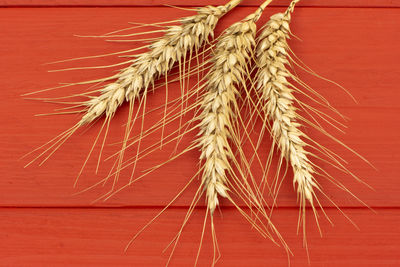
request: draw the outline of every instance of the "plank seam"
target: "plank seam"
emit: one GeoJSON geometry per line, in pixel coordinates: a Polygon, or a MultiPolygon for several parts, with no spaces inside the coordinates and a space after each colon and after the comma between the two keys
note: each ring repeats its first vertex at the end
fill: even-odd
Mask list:
{"type": "MultiPolygon", "coordinates": [[[[5,5],[0,3],[0,7],[5,9],[10,8],[153,8],[167,8],[171,9],[172,8],[164,5],[136,5],[138,6],[132,5],[96,5],[89,5],[85,4],[79,5],[57,5],[45,4],[41,5],[35,4],[13,5],[5,5]]],[[[341,5],[323,6],[321,5],[304,5],[297,7],[297,9],[304,8],[347,8],[370,9],[399,9],[400,5],[398,6],[379,6],[381,5],[372,6],[341,5]]],[[[286,8],[288,5],[271,5],[270,8],[286,8]]],[[[182,5],[178,6],[187,8],[192,7],[202,7],[195,5],[182,5]]],[[[256,5],[242,5],[237,8],[244,7],[255,7],[253,8],[259,7],[256,5]]]]}
{"type": "MultiPolygon", "coordinates": [[[[166,206],[158,205],[151,205],[147,206],[143,205],[133,206],[135,205],[121,206],[61,206],[13,206],[0,206],[0,209],[122,209],[156,209],[164,209],[166,206]]],[[[339,206],[340,209],[363,210],[371,210],[371,213],[374,213],[374,210],[400,209],[400,207],[396,206],[373,206],[369,207],[361,206],[339,206]]],[[[294,209],[298,210],[300,208],[296,206],[281,206],[277,208],[275,206],[274,210],[278,209],[282,209],[289,210],[294,209]]],[[[167,209],[177,209],[175,210],[184,209],[188,209],[189,206],[180,205],[176,206],[171,206],[167,209]]],[[[233,206],[225,206],[220,208],[221,210],[228,209],[237,209],[233,206]]],[[[330,206],[326,206],[328,207],[323,207],[323,209],[336,210],[338,207],[330,206]]],[[[206,206],[198,206],[194,209],[206,209],[206,206]]],[[[240,208],[245,209],[250,209],[246,206],[240,206],[240,208]]],[[[312,210],[312,207],[306,207],[307,210],[312,210]]],[[[316,207],[317,211],[322,209],[320,207],[316,207]]]]}

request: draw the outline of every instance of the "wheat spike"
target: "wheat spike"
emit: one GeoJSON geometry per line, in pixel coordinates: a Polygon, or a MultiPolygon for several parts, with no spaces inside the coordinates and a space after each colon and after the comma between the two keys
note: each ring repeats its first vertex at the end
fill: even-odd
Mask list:
{"type": "Polygon", "coordinates": [[[201,154],[200,159],[205,161],[202,177],[202,184],[206,193],[207,205],[212,215],[219,203],[218,196],[228,197],[228,188],[227,173],[232,173],[232,168],[229,163],[234,157],[229,141],[235,138],[234,119],[241,114],[236,114],[237,108],[236,98],[239,93],[239,87],[244,85],[247,72],[247,65],[252,55],[252,51],[255,45],[256,23],[260,16],[264,8],[271,2],[267,1],[254,13],[250,15],[240,22],[234,24],[227,29],[219,39],[216,45],[211,69],[208,75],[208,82],[202,104],[202,112],[200,116],[200,130],[198,142],[201,147],[201,154]]]}
{"type": "MultiPolygon", "coordinates": [[[[256,45],[255,38],[257,29],[256,24],[262,13],[271,0],[267,0],[258,8],[256,12],[248,16],[243,20],[230,26],[219,38],[215,46],[214,54],[211,60],[212,65],[207,76],[207,83],[201,105],[201,113],[198,118],[200,121],[198,125],[200,129],[197,144],[201,151],[200,160],[204,162],[201,168],[201,183],[200,188],[205,192],[207,207],[200,244],[196,259],[196,264],[199,257],[204,234],[205,226],[208,214],[210,215],[214,253],[212,267],[220,258],[216,256],[219,252],[213,218],[215,210],[219,204],[219,197],[227,198],[238,210],[249,223],[264,237],[276,242],[267,228],[271,229],[278,237],[286,251],[290,252],[284,240],[270,220],[264,209],[264,203],[254,191],[248,182],[244,172],[238,162],[230,144],[235,144],[241,152],[239,130],[237,122],[241,116],[237,101],[241,87],[246,88],[246,81],[250,74],[248,67],[256,45]],[[250,209],[253,216],[247,215],[235,202],[230,196],[230,192],[236,194],[250,209]],[[238,169],[241,179],[235,174],[234,166],[238,169]],[[264,225],[263,218],[267,221],[268,226],[264,225]],[[258,213],[252,212],[254,207],[258,213]],[[262,219],[258,214],[262,213],[262,219]]],[[[246,161],[242,153],[240,155],[242,160],[246,161]]]]}
{"type": "MultiPolygon", "coordinates": [[[[99,96],[89,96],[89,100],[82,103],[77,106],[84,106],[83,114],[80,120],[73,126],[69,129],[40,147],[31,152],[31,153],[43,148],[46,149],[26,165],[27,166],[31,164],[40,157],[45,157],[40,164],[42,164],[75,132],[84,125],[92,123],[105,114],[106,118],[101,131],[107,124],[106,131],[107,135],[108,126],[112,118],[120,105],[126,101],[130,102],[131,108],[135,99],[142,99],[145,103],[145,97],[150,87],[154,88],[155,81],[164,75],[166,78],[169,72],[176,63],[181,64],[185,64],[187,53],[197,52],[201,46],[213,36],[213,32],[219,19],[239,4],[242,0],[232,0],[225,5],[216,7],[212,6],[208,6],[197,9],[197,15],[186,17],[179,19],[180,25],[172,26],[166,26],[165,30],[161,30],[158,32],[165,32],[164,36],[151,43],[140,48],[149,48],[148,52],[135,55],[133,59],[127,62],[131,65],[123,69],[115,75],[106,78],[76,83],[67,86],[113,81],[102,88],[99,96]],[[48,156],[44,156],[47,152],[48,156]]],[[[134,124],[130,120],[127,125],[126,139],[130,131],[128,128],[134,124]]],[[[98,139],[98,136],[85,162],[85,165],[98,139]]],[[[108,37],[114,37],[117,35],[104,35],[108,37]]]]}
{"type": "Polygon", "coordinates": [[[273,15],[260,35],[257,50],[257,62],[259,67],[257,75],[257,89],[265,102],[264,111],[267,117],[273,122],[271,132],[275,141],[281,152],[281,156],[285,158],[290,164],[294,173],[293,183],[297,186],[297,190],[300,201],[308,200],[312,206],[313,202],[314,189],[318,187],[314,177],[315,171],[308,157],[308,153],[304,148],[308,145],[302,140],[305,135],[300,129],[301,124],[296,121],[298,117],[294,103],[295,99],[292,87],[287,78],[292,76],[286,66],[289,62],[287,56],[287,41],[290,32],[289,25],[294,7],[298,0],[292,2],[286,12],[273,15]]]}
{"type": "MultiPolygon", "coordinates": [[[[308,248],[306,236],[306,204],[309,203],[312,209],[321,235],[322,235],[315,206],[318,205],[328,221],[332,223],[322,206],[317,196],[316,191],[325,197],[357,228],[353,221],[347,216],[331,198],[324,193],[318,181],[315,177],[317,175],[326,178],[340,189],[348,193],[363,205],[368,206],[348,189],[310,158],[320,160],[351,176],[360,182],[365,183],[344,166],[345,160],[304,133],[301,128],[306,124],[314,128],[332,140],[350,151],[364,161],[372,166],[366,159],[326,131],[311,113],[313,113],[336,128],[335,124],[341,124],[323,112],[297,99],[293,93],[300,93],[309,99],[343,117],[336,109],[332,107],[326,99],[291,72],[288,66],[292,63],[308,73],[338,86],[354,99],[348,91],[336,83],[318,75],[302,62],[292,51],[287,42],[291,34],[289,25],[295,6],[300,0],[293,0],[285,12],[273,15],[264,27],[257,41],[257,53],[256,58],[258,69],[256,76],[256,87],[260,102],[265,118],[262,118],[273,138],[273,148],[276,144],[280,151],[280,159],[276,177],[275,192],[279,191],[278,179],[279,171],[284,159],[290,165],[293,171],[293,185],[297,193],[300,209],[298,224],[298,230],[302,221],[303,243],[308,253],[308,248]],[[310,116],[311,120],[307,119],[296,111],[295,103],[310,116]],[[266,123],[272,120],[272,127],[266,123]],[[301,89],[297,87],[294,83],[300,84],[301,89]],[[315,152],[322,154],[322,157],[318,156],[315,152]],[[326,119],[332,119],[332,123],[326,119]]],[[[270,156],[274,153],[272,149],[270,156]]]]}
{"type": "Polygon", "coordinates": [[[236,0],[232,0],[226,5],[217,7],[209,6],[203,7],[198,9],[198,14],[180,19],[181,24],[176,26],[169,26],[165,31],[165,35],[161,38],[148,46],[149,51],[135,56],[130,66],[122,70],[117,76],[116,82],[111,83],[105,86],[101,91],[101,95],[90,100],[86,103],[88,110],[81,120],[80,124],[86,124],[93,121],[105,112],[108,117],[113,115],[117,108],[125,101],[133,101],[141,96],[139,94],[145,94],[160,76],[167,75],[174,65],[181,62],[188,52],[196,51],[211,37],[219,19],[242,1],[236,0]]]}

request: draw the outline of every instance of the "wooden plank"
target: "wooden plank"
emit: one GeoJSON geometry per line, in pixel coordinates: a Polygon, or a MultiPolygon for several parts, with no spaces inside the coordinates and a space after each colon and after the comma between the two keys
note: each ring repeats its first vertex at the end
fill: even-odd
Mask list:
{"type": "MultiPolygon", "coordinates": [[[[144,232],[124,255],[123,250],[130,238],[157,213],[155,209],[23,209],[0,209],[0,244],[2,264],[6,266],[60,266],[66,264],[70,266],[160,266],[166,263],[170,250],[163,254],[161,252],[178,231],[186,211],[185,209],[173,209],[168,211],[144,232]]],[[[400,243],[399,227],[400,209],[380,209],[377,215],[363,209],[344,209],[359,227],[359,231],[338,213],[329,209],[327,213],[335,223],[335,227],[331,227],[325,220],[321,220],[322,239],[314,225],[310,223],[308,229],[308,241],[311,264],[319,266],[398,266],[400,262],[398,250],[400,243]]],[[[262,237],[233,209],[222,209],[223,218],[216,214],[215,225],[221,256],[217,266],[241,266],[245,264],[251,266],[281,266],[287,264],[287,256],[285,251],[262,237]]],[[[275,224],[290,247],[295,256],[290,258],[291,266],[308,266],[306,251],[302,246],[302,236],[296,234],[297,209],[277,209],[273,218],[275,224]]],[[[170,266],[188,266],[194,263],[199,243],[204,216],[204,210],[196,210],[184,231],[170,266]]],[[[198,266],[210,265],[212,257],[212,245],[208,221],[198,266]]]]}
{"type": "MultiPolygon", "coordinates": [[[[91,9],[82,8],[59,8],[55,9],[0,9],[0,26],[3,36],[0,46],[2,57],[0,64],[0,77],[3,87],[3,102],[0,108],[2,126],[0,132],[0,163],[0,206],[87,206],[94,199],[109,190],[109,185],[72,198],[73,193],[83,189],[104,177],[108,172],[109,166],[106,162],[98,175],[93,175],[96,159],[89,161],[88,170],[81,179],[77,189],[72,188],[73,182],[99,129],[100,125],[71,138],[46,165],[22,169],[27,160],[18,161],[21,156],[47,141],[76,122],[76,116],[48,117],[32,117],[37,113],[47,113],[60,106],[25,100],[19,95],[33,90],[49,87],[61,82],[82,80],[109,75],[110,69],[91,72],[45,73],[47,69],[70,66],[44,66],[43,63],[66,58],[111,52],[130,48],[130,44],[114,44],[92,39],[76,38],[72,34],[98,34],[124,27],[128,21],[149,22],[148,14],[152,14],[152,21],[162,21],[182,16],[188,12],[172,10],[166,13],[164,8],[141,8],[139,13],[131,9],[117,8],[91,9]]],[[[395,9],[299,9],[293,19],[293,32],[302,38],[302,42],[292,40],[294,51],[310,66],[323,75],[343,84],[359,99],[360,104],[356,105],[340,90],[322,81],[305,76],[306,81],[313,85],[347,116],[352,119],[345,135],[335,132],[344,142],[369,159],[379,171],[373,170],[349,152],[325,139],[320,140],[348,160],[352,171],[374,187],[376,191],[369,190],[351,178],[332,169],[332,174],[347,185],[358,196],[372,206],[396,207],[400,205],[400,196],[397,191],[400,181],[397,176],[400,171],[398,128],[400,122],[398,101],[400,77],[398,68],[400,35],[396,34],[400,20],[399,11],[395,9]]],[[[187,182],[194,172],[199,154],[194,151],[180,159],[178,168],[173,162],[109,201],[97,205],[133,206],[161,206],[166,204],[187,182]]],[[[137,173],[168,159],[171,146],[157,152],[140,162],[137,173]]],[[[339,204],[345,206],[361,206],[348,195],[330,186],[324,181],[325,191],[339,204]]],[[[116,115],[108,141],[120,141],[127,112],[125,107],[116,115]]],[[[282,188],[279,202],[281,206],[297,206],[290,179],[286,181],[282,188]]],[[[218,31],[249,13],[253,8],[239,8],[235,14],[227,16],[219,27],[218,31]]],[[[190,202],[198,185],[197,180],[176,204],[185,206],[190,202]]],[[[149,98],[149,109],[161,105],[164,101],[163,89],[161,94],[152,94],[149,98]]],[[[106,58],[96,61],[83,61],[83,65],[98,64],[110,64],[121,61],[117,58],[106,58]]],[[[159,140],[160,132],[141,144],[145,147],[159,140]]],[[[179,96],[179,90],[177,85],[170,85],[170,97],[179,96]]],[[[57,95],[67,95],[81,90],[60,90],[57,95]]],[[[263,23],[269,15],[281,9],[272,7],[263,19],[263,23]]],[[[148,125],[161,118],[158,115],[147,119],[148,125]]],[[[307,130],[309,134],[319,138],[315,131],[307,130]]],[[[115,151],[115,146],[110,146],[106,152],[115,151]]],[[[183,140],[188,144],[193,136],[183,140]]],[[[330,206],[330,202],[324,201],[323,205],[330,206]]],[[[122,177],[122,183],[129,177],[122,177]]]]}
{"type": "MultiPolygon", "coordinates": [[[[211,4],[211,1],[197,0],[184,1],[176,0],[143,0],[139,1],[129,0],[131,1],[121,0],[108,1],[106,0],[75,0],[0,0],[0,7],[7,7],[20,6],[30,7],[32,6],[43,7],[71,6],[75,7],[84,6],[102,6],[104,7],[129,6],[133,7],[138,6],[160,6],[168,4],[168,5],[185,6],[201,6],[211,4]]],[[[332,0],[328,1],[322,0],[309,0],[298,3],[298,6],[309,7],[400,7],[400,3],[398,1],[388,0],[332,0]]],[[[290,1],[288,0],[275,0],[270,6],[287,6],[290,1]]],[[[242,6],[256,6],[262,2],[258,0],[250,0],[248,1],[243,1],[242,6]]],[[[213,5],[220,5],[224,4],[229,0],[217,0],[212,2],[213,5]]]]}

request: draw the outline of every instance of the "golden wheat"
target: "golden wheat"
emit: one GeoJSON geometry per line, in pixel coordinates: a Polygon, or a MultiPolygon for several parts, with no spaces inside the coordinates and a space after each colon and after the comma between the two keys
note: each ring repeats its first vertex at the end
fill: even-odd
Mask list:
{"type": "Polygon", "coordinates": [[[112,116],[115,112],[118,106],[122,104],[124,100],[133,101],[141,95],[146,93],[150,86],[154,86],[155,81],[162,75],[167,75],[168,73],[176,63],[181,64],[187,53],[198,50],[210,37],[213,37],[215,27],[220,18],[242,1],[239,0],[232,0],[227,5],[217,7],[209,6],[198,9],[198,14],[180,19],[181,25],[167,27],[164,36],[148,46],[149,51],[135,56],[130,66],[124,69],[119,73],[116,81],[104,87],[101,91],[101,95],[92,99],[86,103],[88,110],[79,123],[81,125],[89,123],[93,121],[105,112],[107,116],[112,116]]]}
{"type": "Polygon", "coordinates": [[[235,113],[238,111],[236,98],[239,93],[239,88],[245,84],[245,78],[248,72],[247,65],[252,56],[252,52],[255,45],[256,26],[256,22],[261,15],[263,10],[270,1],[267,1],[254,13],[250,15],[245,19],[231,26],[220,36],[215,48],[214,56],[212,60],[213,65],[207,78],[208,82],[202,105],[202,113],[200,116],[200,137],[198,141],[201,146],[201,154],[200,159],[205,160],[204,169],[202,176],[202,184],[206,193],[207,205],[212,215],[219,203],[218,196],[228,197],[228,188],[227,173],[232,172],[232,168],[229,163],[234,157],[232,150],[229,143],[235,134],[234,125],[235,116],[241,116],[235,113]]]}
{"type": "MultiPolygon", "coordinates": [[[[99,96],[89,96],[90,99],[77,106],[85,106],[84,113],[79,121],[72,127],[59,135],[34,151],[36,151],[47,146],[47,148],[25,166],[27,166],[47,153],[48,154],[40,164],[44,162],[75,132],[84,125],[94,122],[103,115],[106,114],[106,118],[93,146],[78,176],[80,175],[105,125],[107,125],[106,134],[111,120],[119,106],[125,101],[130,102],[130,111],[134,108],[133,107],[134,100],[140,98],[145,99],[146,94],[150,87],[154,88],[155,81],[162,76],[166,76],[176,63],[180,65],[185,63],[187,54],[189,53],[198,52],[201,46],[212,37],[215,26],[220,18],[239,4],[242,0],[231,0],[228,4],[216,7],[209,6],[198,8],[196,15],[179,19],[181,25],[167,26],[165,30],[160,30],[166,34],[152,43],[140,48],[149,48],[148,52],[135,55],[133,60],[128,61],[130,66],[121,70],[118,74],[105,78],[82,82],[74,84],[94,84],[111,80],[116,80],[101,88],[99,96]]],[[[129,128],[133,126],[132,117],[130,112],[125,135],[125,142],[128,137],[130,132],[129,128]]],[[[119,160],[121,164],[123,154],[121,154],[119,160]]],[[[105,35],[109,38],[113,35],[105,35]]]]}
{"type": "Polygon", "coordinates": [[[257,75],[257,88],[265,103],[263,107],[265,113],[268,118],[273,121],[271,132],[275,141],[281,152],[281,156],[285,158],[291,164],[294,175],[293,182],[296,186],[300,201],[304,204],[304,200],[308,200],[312,206],[313,204],[314,188],[318,187],[314,177],[315,171],[308,157],[308,153],[304,148],[308,145],[302,140],[305,135],[300,129],[301,124],[297,122],[297,113],[293,103],[295,100],[292,85],[288,82],[287,78],[292,76],[286,66],[289,62],[287,57],[288,51],[288,46],[287,41],[290,31],[289,25],[294,7],[299,0],[293,1],[285,13],[279,13],[272,16],[263,30],[260,35],[257,50],[257,62],[259,67],[257,75]]]}

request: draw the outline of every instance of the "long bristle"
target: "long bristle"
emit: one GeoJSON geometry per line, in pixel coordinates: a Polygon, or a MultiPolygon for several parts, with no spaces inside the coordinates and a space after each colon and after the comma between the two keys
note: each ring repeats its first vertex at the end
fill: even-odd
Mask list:
{"type": "MultiPolygon", "coordinates": [[[[148,91],[153,88],[155,83],[160,77],[165,76],[165,87],[168,83],[167,77],[174,66],[178,63],[180,65],[186,61],[186,56],[189,52],[192,59],[192,52],[199,53],[200,48],[211,37],[213,37],[213,33],[219,19],[238,4],[241,0],[234,0],[225,5],[216,7],[208,6],[196,9],[198,14],[179,19],[180,24],[167,26],[157,31],[165,34],[158,38],[150,44],[140,47],[149,49],[143,53],[134,55],[133,59],[123,62],[123,64],[131,64],[116,74],[110,77],[66,85],[64,86],[69,86],[85,84],[91,84],[108,81],[112,79],[115,80],[105,85],[99,90],[100,95],[96,96],[90,96],[90,99],[79,105],[86,107],[80,120],[77,124],[77,128],[90,124],[105,115],[106,120],[110,121],[113,117],[117,110],[125,101],[129,102],[133,102],[138,99],[144,99],[148,91]]],[[[117,35],[106,34],[106,38],[116,37],[117,35]]],[[[182,79],[188,78],[185,73],[180,73],[182,79]]],[[[129,137],[129,130],[125,136],[125,144],[129,137]]],[[[103,68],[108,66],[99,66],[84,68],[103,68]]],[[[120,153],[120,162],[123,157],[123,152],[120,153]]],[[[149,34],[149,32],[142,32],[142,34],[149,34]]],[[[121,35],[118,37],[130,35],[129,34],[121,35]]],[[[112,65],[117,66],[122,63],[112,65]]]]}

